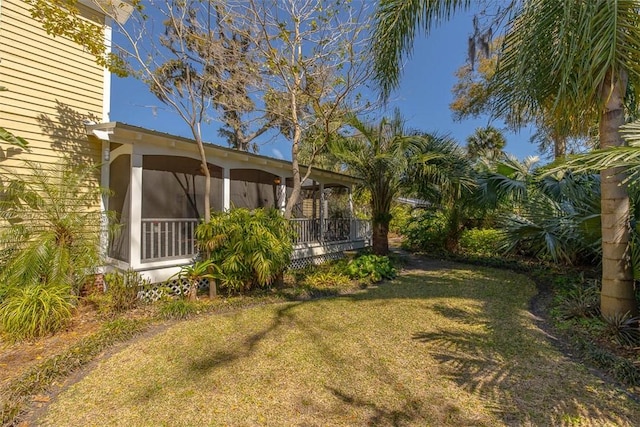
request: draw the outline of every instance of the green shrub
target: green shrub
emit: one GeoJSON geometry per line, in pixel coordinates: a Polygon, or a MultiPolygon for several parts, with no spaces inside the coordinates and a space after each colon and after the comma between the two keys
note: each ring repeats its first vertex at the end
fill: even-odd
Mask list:
{"type": "Polygon", "coordinates": [[[305,276],[302,280],[302,284],[306,286],[318,289],[340,288],[345,287],[351,284],[351,278],[345,274],[332,271],[314,271],[305,276]]]}
{"type": "Polygon", "coordinates": [[[464,230],[461,235],[459,242],[459,247],[462,252],[469,254],[481,256],[493,256],[500,252],[500,250],[503,244],[502,240],[503,236],[501,231],[494,229],[475,229],[464,230]]]}
{"type": "Polygon", "coordinates": [[[408,225],[413,219],[412,214],[412,210],[411,206],[404,204],[394,204],[391,208],[391,212],[392,218],[389,224],[389,232],[396,234],[402,234],[406,229],[408,225]]]}
{"type": "Polygon", "coordinates": [[[346,267],[346,273],[351,278],[370,283],[377,283],[384,279],[393,279],[396,275],[396,271],[390,260],[387,256],[369,255],[363,255],[349,262],[346,267]]]}
{"type": "Polygon", "coordinates": [[[211,260],[216,267],[214,274],[220,286],[231,292],[247,291],[257,287],[269,287],[289,264],[293,248],[293,234],[289,222],[275,209],[257,209],[253,211],[241,208],[225,212],[213,212],[209,223],[199,225],[196,232],[199,247],[204,258],[211,260]]]}
{"type": "Polygon", "coordinates": [[[441,212],[426,211],[420,216],[409,221],[404,229],[400,230],[401,234],[406,237],[402,245],[408,249],[418,251],[442,251],[445,246],[448,223],[446,215],[441,212]]]}
{"type": "Polygon", "coordinates": [[[142,278],[139,273],[132,270],[128,270],[124,272],[116,271],[109,273],[104,276],[104,281],[106,289],[104,293],[94,293],[87,297],[88,301],[94,304],[97,308],[99,313],[105,315],[114,315],[135,308],[138,302],[138,291],[143,287],[150,286],[150,282],[142,278]]]}
{"type": "Polygon", "coordinates": [[[75,300],[67,285],[44,285],[40,284],[26,286],[12,289],[0,305],[0,323],[2,331],[9,341],[13,342],[38,338],[61,330],[67,325],[71,318],[75,300]]]}
{"type": "Polygon", "coordinates": [[[168,320],[171,319],[185,319],[191,317],[192,315],[199,314],[202,310],[202,304],[196,301],[191,301],[181,298],[169,298],[161,301],[159,307],[159,315],[163,318],[168,320]]]}

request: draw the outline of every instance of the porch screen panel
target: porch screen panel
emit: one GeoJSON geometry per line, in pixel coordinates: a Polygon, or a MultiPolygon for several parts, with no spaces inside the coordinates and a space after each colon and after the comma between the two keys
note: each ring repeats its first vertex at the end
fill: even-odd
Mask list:
{"type": "MultiPolygon", "coordinates": [[[[148,155],[143,157],[142,202],[142,219],[148,219],[152,218],[171,219],[202,218],[204,214],[204,204],[205,178],[201,171],[201,164],[199,160],[184,157],[148,155]]],[[[211,175],[210,203],[213,210],[222,210],[222,193],[223,187],[222,168],[209,164],[209,168],[211,175]]]]}
{"type": "Polygon", "coordinates": [[[343,185],[337,184],[325,184],[324,197],[326,201],[326,214],[327,218],[350,218],[351,214],[349,206],[349,189],[343,185]]]}
{"type": "MultiPolygon", "coordinates": [[[[299,218],[318,219],[320,211],[319,198],[319,185],[314,181],[309,179],[302,184],[300,197],[293,209],[292,214],[294,218],[299,218]]],[[[293,185],[293,180],[290,178],[286,178],[286,184],[287,200],[291,197],[293,185]]]]}
{"type": "Polygon", "coordinates": [[[263,207],[267,207],[271,208],[276,207],[277,187],[276,183],[277,176],[268,172],[254,169],[232,169],[230,172],[230,201],[231,207],[254,209],[263,207]]]}
{"type": "Polygon", "coordinates": [[[125,262],[129,262],[129,231],[128,226],[130,219],[130,195],[131,159],[129,154],[119,156],[110,163],[110,178],[109,187],[111,191],[109,198],[109,210],[115,212],[116,230],[111,234],[109,244],[108,255],[112,258],[120,260],[125,262]]]}

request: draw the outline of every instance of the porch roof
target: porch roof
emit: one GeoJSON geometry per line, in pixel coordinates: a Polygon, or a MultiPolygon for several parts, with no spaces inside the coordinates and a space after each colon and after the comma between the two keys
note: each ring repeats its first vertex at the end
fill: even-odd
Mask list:
{"type": "MultiPolygon", "coordinates": [[[[196,153],[194,140],[187,138],[127,124],[120,122],[108,122],[86,126],[88,136],[112,143],[134,145],[142,143],[151,144],[178,151],[179,149],[193,150],[190,152],[196,153]]],[[[223,164],[225,159],[245,162],[258,168],[262,165],[275,167],[284,171],[290,171],[292,162],[267,156],[241,151],[207,142],[204,143],[208,160],[217,159],[223,164]]],[[[345,174],[321,169],[313,167],[309,178],[327,180],[337,184],[342,184],[346,185],[358,183],[361,179],[345,174]]],[[[302,174],[306,173],[307,165],[300,165],[300,170],[302,174]]]]}

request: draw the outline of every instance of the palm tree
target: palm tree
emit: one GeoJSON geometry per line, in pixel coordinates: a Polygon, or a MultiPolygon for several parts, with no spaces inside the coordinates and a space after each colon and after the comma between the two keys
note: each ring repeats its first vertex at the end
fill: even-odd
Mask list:
{"type": "Polygon", "coordinates": [[[391,119],[384,118],[377,124],[364,123],[354,116],[347,117],[346,124],[356,132],[340,140],[333,140],[329,146],[332,153],[346,166],[350,173],[362,179],[362,188],[369,191],[373,228],[373,252],[379,255],[388,254],[388,235],[392,201],[402,193],[419,195],[430,200],[444,197],[443,194],[454,194],[460,183],[449,174],[447,168],[442,166],[458,147],[452,140],[424,133],[406,130],[400,112],[396,109],[391,119]]]}
{"type": "Polygon", "coordinates": [[[355,116],[348,116],[345,123],[355,131],[353,135],[340,141],[335,140],[330,143],[330,150],[348,169],[350,173],[362,179],[362,187],[370,192],[370,200],[373,231],[372,242],[374,254],[386,255],[389,249],[388,244],[388,234],[391,217],[391,205],[394,198],[398,196],[403,185],[402,174],[408,167],[408,159],[406,155],[408,140],[404,128],[404,123],[399,111],[397,109],[391,119],[384,118],[377,124],[370,124],[362,122],[355,116]]]}
{"type": "MultiPolygon", "coordinates": [[[[574,2],[551,0],[520,0],[509,3],[510,22],[506,28],[501,60],[495,75],[496,100],[495,107],[498,114],[522,117],[522,112],[535,112],[551,108],[558,123],[599,123],[600,148],[624,145],[618,129],[624,122],[624,97],[628,87],[637,91],[640,85],[640,2],[636,0],[574,2]]],[[[628,312],[637,313],[632,272],[627,260],[629,249],[629,199],[624,176],[618,167],[601,170],[602,244],[602,277],[601,310],[604,316],[620,315],[628,312]]],[[[471,6],[471,0],[410,1],[396,0],[381,0],[377,11],[374,48],[376,76],[385,97],[399,84],[401,58],[410,52],[417,29],[422,28],[428,32],[434,25],[471,6]]]]}
{"type": "Polygon", "coordinates": [[[467,150],[468,156],[472,159],[485,158],[492,161],[497,160],[504,152],[503,150],[506,144],[506,141],[501,131],[492,126],[483,127],[476,128],[475,132],[467,138],[467,150]]]}

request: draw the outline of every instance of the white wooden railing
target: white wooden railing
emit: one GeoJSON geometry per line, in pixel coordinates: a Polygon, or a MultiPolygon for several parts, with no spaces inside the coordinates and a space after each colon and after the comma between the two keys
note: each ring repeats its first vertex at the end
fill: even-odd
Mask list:
{"type": "Polygon", "coordinates": [[[186,258],[195,256],[197,252],[195,241],[195,229],[200,220],[196,219],[166,219],[148,218],[142,220],[141,261],[148,261],[171,258],[186,258]]]}
{"type": "MultiPolygon", "coordinates": [[[[175,258],[185,258],[194,257],[197,253],[195,234],[196,227],[199,223],[199,219],[173,219],[147,218],[142,220],[141,253],[141,262],[147,262],[175,258]]],[[[291,219],[292,225],[296,234],[294,244],[358,241],[368,239],[372,233],[369,221],[354,219],[324,219],[320,228],[321,221],[317,219],[291,219]]]]}
{"type": "Polygon", "coordinates": [[[371,230],[369,221],[356,219],[323,219],[321,228],[321,219],[296,218],[291,220],[293,228],[296,233],[294,243],[298,244],[318,242],[334,242],[360,240],[370,238],[371,230]]]}

